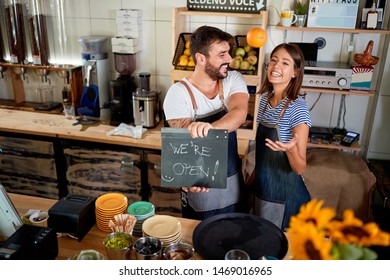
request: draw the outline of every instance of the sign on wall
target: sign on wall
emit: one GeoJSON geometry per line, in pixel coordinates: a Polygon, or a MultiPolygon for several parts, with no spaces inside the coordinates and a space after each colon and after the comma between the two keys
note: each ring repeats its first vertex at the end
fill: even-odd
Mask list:
{"type": "Polygon", "coordinates": [[[224,12],[237,13],[244,13],[259,14],[261,10],[266,10],[266,0],[187,0],[187,7],[189,10],[206,11],[224,12]]]}

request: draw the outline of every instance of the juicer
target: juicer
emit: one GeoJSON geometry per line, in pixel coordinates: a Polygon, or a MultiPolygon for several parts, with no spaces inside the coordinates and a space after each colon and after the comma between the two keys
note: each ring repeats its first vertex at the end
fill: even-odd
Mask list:
{"type": "Polygon", "coordinates": [[[141,87],[136,90],[135,94],[133,94],[134,125],[140,125],[147,128],[151,128],[156,126],[159,122],[161,118],[160,113],[160,92],[156,90],[150,90],[150,73],[144,72],[138,74],[139,76],[141,87]]]}
{"type": "Polygon", "coordinates": [[[121,53],[114,53],[115,63],[115,68],[119,75],[117,79],[110,81],[111,105],[111,119],[110,124],[116,126],[122,123],[131,123],[134,121],[133,114],[133,92],[136,90],[137,86],[135,79],[132,75],[136,67],[136,63],[135,54],[121,53]]]}
{"type": "Polygon", "coordinates": [[[79,42],[82,48],[83,67],[82,72],[83,72],[84,86],[82,95],[80,101],[80,105],[77,111],[82,117],[97,120],[107,121],[111,117],[109,87],[109,60],[107,50],[107,45],[108,37],[98,36],[84,36],[79,38],[79,42]]]}

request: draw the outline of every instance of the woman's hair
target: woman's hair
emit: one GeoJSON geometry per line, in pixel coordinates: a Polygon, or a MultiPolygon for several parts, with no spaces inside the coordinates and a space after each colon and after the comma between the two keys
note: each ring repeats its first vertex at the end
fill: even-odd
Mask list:
{"type": "MultiPolygon", "coordinates": [[[[286,94],[289,99],[294,100],[298,97],[302,84],[304,72],[304,57],[302,52],[298,46],[294,44],[282,43],[274,48],[272,52],[270,57],[272,58],[273,54],[277,51],[281,49],[285,49],[289,54],[292,58],[294,62],[294,69],[296,70],[296,74],[295,78],[292,78],[289,84],[286,89],[286,94]]],[[[259,91],[260,94],[267,92],[272,92],[274,89],[273,84],[269,82],[267,73],[265,79],[259,91]]]]}
{"type": "Polygon", "coordinates": [[[219,29],[215,27],[209,26],[201,26],[191,35],[190,44],[190,51],[191,55],[196,65],[196,59],[195,54],[200,53],[209,58],[209,50],[211,45],[216,42],[227,42],[231,45],[233,42],[233,36],[230,34],[219,29]]]}

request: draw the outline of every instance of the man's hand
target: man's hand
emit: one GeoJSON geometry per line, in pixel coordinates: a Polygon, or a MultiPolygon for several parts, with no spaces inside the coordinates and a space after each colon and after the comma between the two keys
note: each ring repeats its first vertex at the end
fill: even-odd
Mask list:
{"type": "Polygon", "coordinates": [[[196,138],[201,137],[199,138],[207,137],[209,129],[213,129],[213,127],[210,123],[204,122],[193,122],[188,126],[188,130],[191,135],[191,137],[196,138]]]}

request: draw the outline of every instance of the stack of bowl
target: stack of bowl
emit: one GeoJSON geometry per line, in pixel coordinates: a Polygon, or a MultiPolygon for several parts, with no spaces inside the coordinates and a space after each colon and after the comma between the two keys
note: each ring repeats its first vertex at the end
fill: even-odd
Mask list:
{"type": "Polygon", "coordinates": [[[129,214],[135,216],[137,220],[135,226],[134,226],[132,234],[136,236],[142,236],[142,226],[144,221],[149,218],[155,215],[155,208],[153,204],[149,202],[145,201],[139,201],[131,204],[129,206],[127,210],[129,214]]]}

